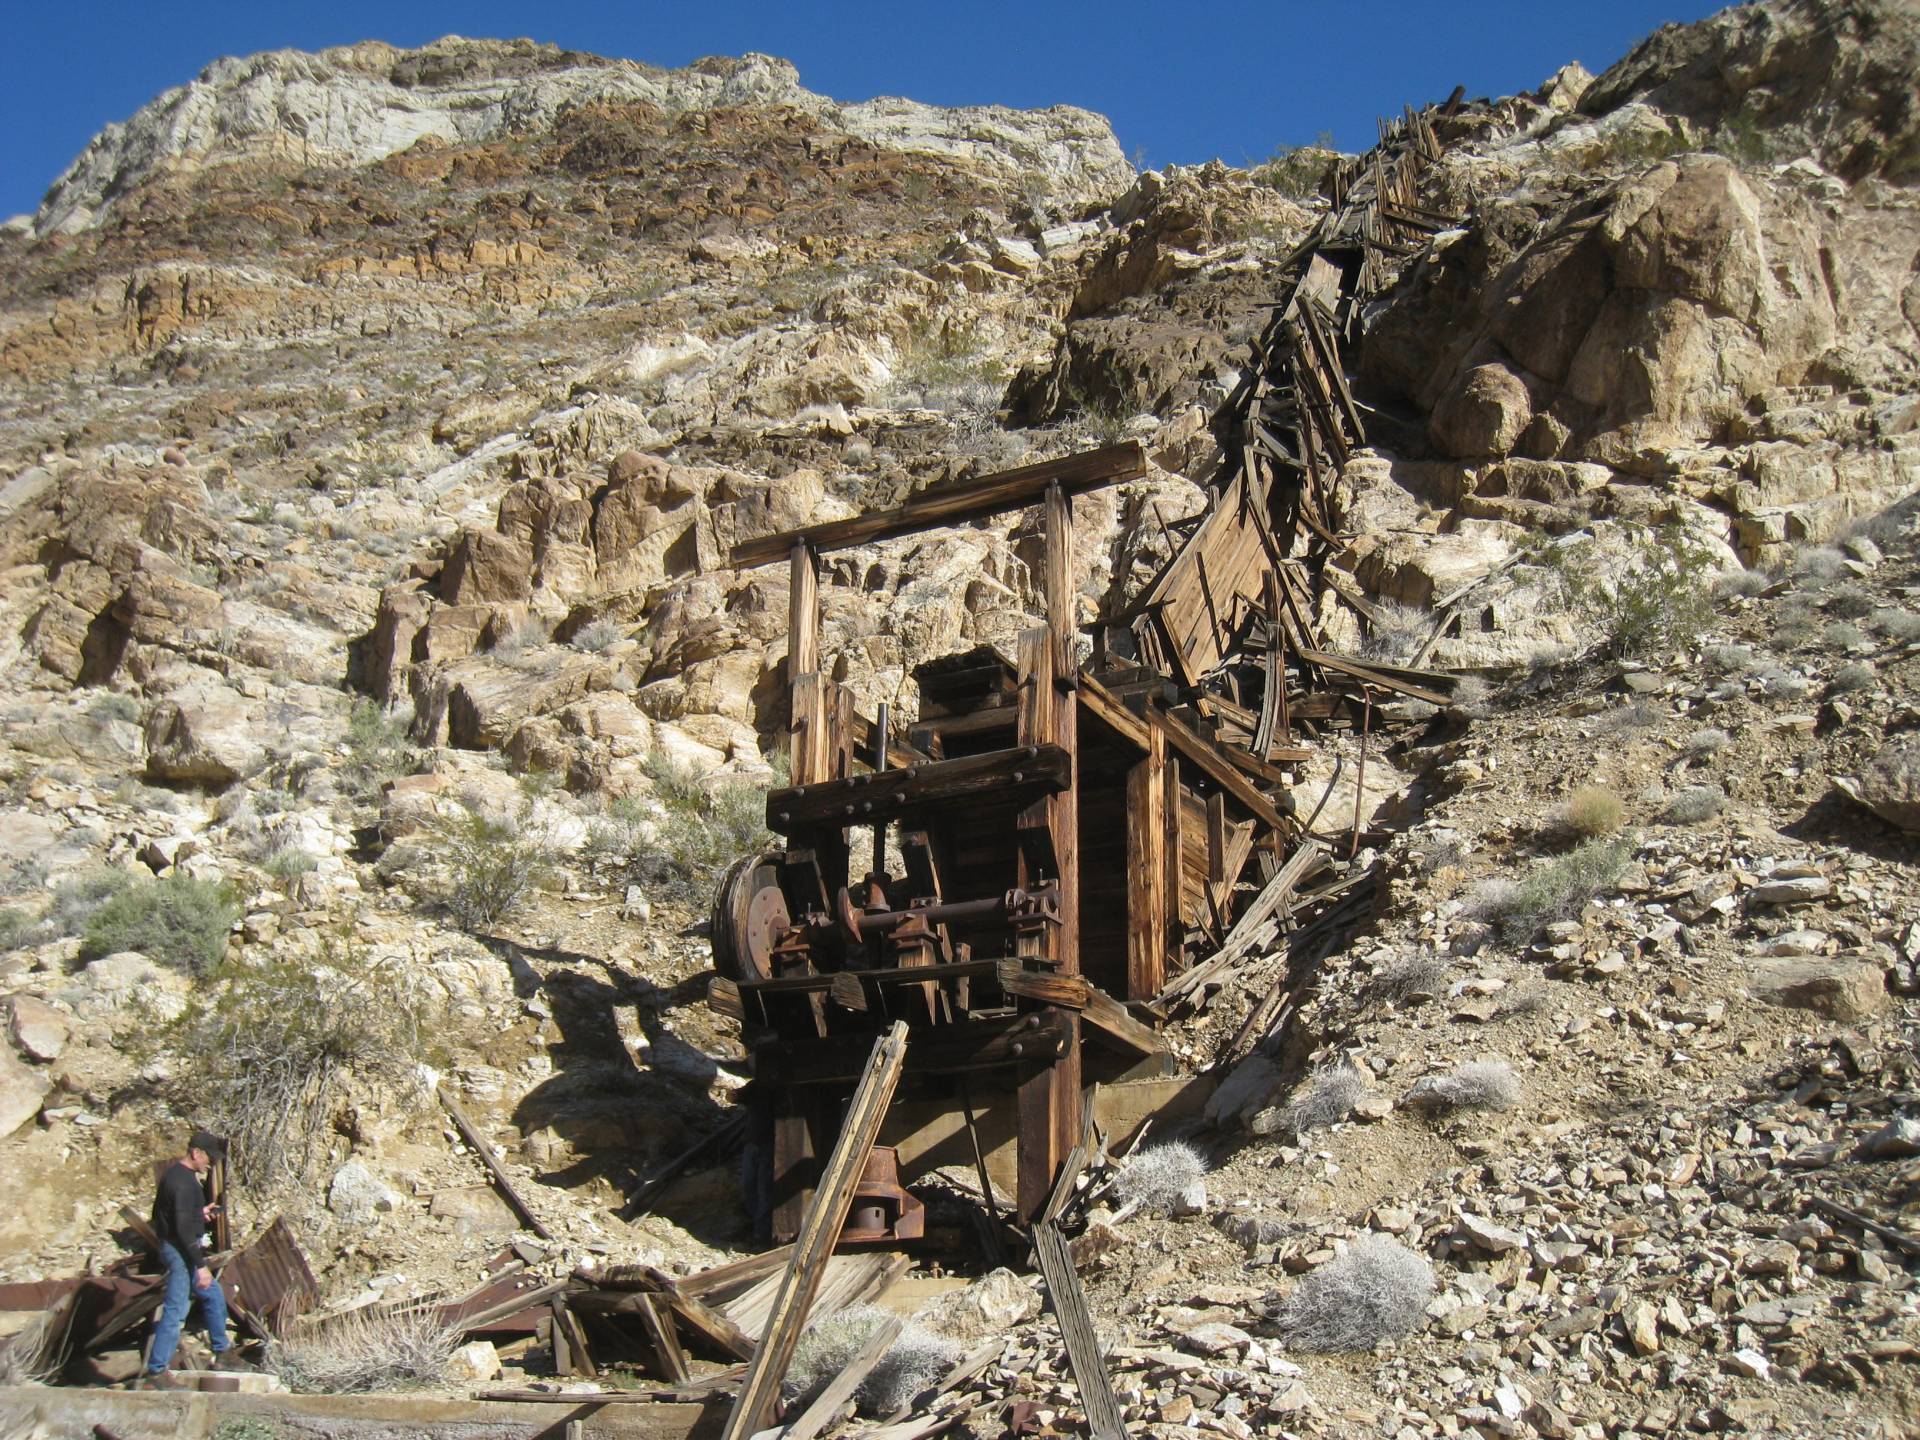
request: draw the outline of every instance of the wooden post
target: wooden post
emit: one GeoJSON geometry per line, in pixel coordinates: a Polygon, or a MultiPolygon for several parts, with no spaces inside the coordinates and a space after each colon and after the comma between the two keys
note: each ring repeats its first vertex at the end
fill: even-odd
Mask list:
{"type": "Polygon", "coordinates": [[[1165,796],[1166,746],[1163,731],[1148,729],[1148,755],[1129,771],[1127,794],[1127,888],[1128,1000],[1150,1000],[1165,983],[1167,921],[1165,796]]]}
{"type": "MultiPolygon", "coordinates": [[[[1079,935],[1077,747],[1078,704],[1072,681],[1076,674],[1071,505],[1057,486],[1047,493],[1042,582],[1048,626],[1023,633],[1018,646],[1020,697],[1018,736],[1022,744],[1053,744],[1069,754],[1069,783],[1063,791],[1036,803],[1023,816],[1018,883],[1027,887],[1051,878],[1060,892],[1060,923],[1027,931],[1015,942],[1022,958],[1039,961],[1058,975],[1080,974],[1079,935]]],[[[1018,1093],[1019,1117],[1017,1211],[1030,1224],[1044,1211],[1065,1157],[1081,1137],[1083,1111],[1079,1015],[1055,1007],[1064,1031],[1065,1051],[1020,1079],[1018,1093]]]]}
{"type": "Polygon", "coordinates": [[[775,1402],[830,1256],[844,1224],[857,1185],[900,1076],[907,1045],[907,1026],[897,1020],[876,1043],[845,1122],[793,1249],[756,1350],[723,1433],[723,1440],[745,1440],[772,1424],[775,1402]]]}
{"type": "Polygon", "coordinates": [[[795,542],[790,559],[789,656],[789,681],[818,671],[820,615],[817,563],[815,556],[804,542],[795,542]]]}

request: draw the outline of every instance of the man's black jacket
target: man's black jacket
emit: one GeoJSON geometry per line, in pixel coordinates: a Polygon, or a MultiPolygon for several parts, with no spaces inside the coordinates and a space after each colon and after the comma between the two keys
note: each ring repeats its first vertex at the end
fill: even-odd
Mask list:
{"type": "Polygon", "coordinates": [[[185,1260],[189,1271],[198,1270],[204,1263],[203,1242],[206,1230],[203,1208],[208,1202],[199,1176],[180,1161],[176,1161],[165,1170],[158,1184],[151,1215],[151,1225],[160,1239],[173,1245],[185,1260]]]}

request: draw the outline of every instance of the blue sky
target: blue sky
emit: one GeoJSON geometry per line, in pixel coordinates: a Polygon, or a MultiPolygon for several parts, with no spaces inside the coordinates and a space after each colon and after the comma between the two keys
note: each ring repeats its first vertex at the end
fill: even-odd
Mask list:
{"type": "Polygon", "coordinates": [[[481,0],[458,4],[332,0],[328,3],[77,0],[50,4],[10,0],[0,72],[0,217],[28,210],[93,134],[222,55],[289,47],[311,49],[371,38],[412,46],[446,34],[532,38],[608,55],[676,67],[704,55],[761,51],[791,59],[809,88],[848,101],[889,93],[940,104],[1081,105],[1109,116],[1125,151],[1146,164],[1255,160],[1329,132],[1343,150],[1370,144],[1376,114],[1443,97],[1458,83],[1474,96],[1530,89],[1568,59],[1600,71],[1661,22],[1695,20],[1719,7],[1690,0],[1614,0],[1609,4],[1508,0],[1390,0],[1140,3],[1134,1],[925,4],[915,0],[848,0],[835,4],[549,0],[539,5],[481,0]]]}

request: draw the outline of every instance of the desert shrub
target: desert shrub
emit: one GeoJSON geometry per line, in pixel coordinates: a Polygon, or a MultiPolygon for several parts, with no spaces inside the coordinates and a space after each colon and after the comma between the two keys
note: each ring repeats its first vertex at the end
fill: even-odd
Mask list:
{"type": "Polygon", "coordinates": [[[1494,924],[1509,943],[1521,943],[1549,923],[1575,917],[1586,902],[1618,877],[1632,855],[1633,843],[1630,838],[1592,838],[1566,854],[1534,868],[1519,882],[1505,882],[1483,887],[1476,908],[1480,916],[1494,924]]]}
{"type": "Polygon", "coordinates": [[[129,872],[99,868],[62,881],[55,888],[51,903],[41,923],[42,932],[51,939],[81,935],[99,909],[135,881],[129,872]]]}
{"type": "Polygon", "coordinates": [[[1292,199],[1305,202],[1318,195],[1330,172],[1341,156],[1328,143],[1318,143],[1279,150],[1272,157],[1251,169],[1250,177],[1255,183],[1267,186],[1292,199]]]}
{"type": "Polygon", "coordinates": [[[1434,1291],[1434,1271],[1427,1260],[1383,1235],[1371,1234],[1354,1241],[1343,1254],[1308,1274],[1272,1312],[1272,1319],[1290,1344],[1306,1351],[1367,1350],[1384,1341],[1408,1335],[1420,1326],[1434,1291]]]}
{"type": "Polygon", "coordinates": [[[1180,1141],[1170,1141],[1141,1148],[1130,1154],[1115,1177],[1115,1193],[1122,1203],[1151,1213],[1170,1214],[1184,1193],[1206,1176],[1208,1166],[1194,1147],[1180,1141]]]}
{"type": "Polygon", "coordinates": [[[88,704],[87,712],[90,717],[101,721],[137,723],[141,720],[144,710],[140,702],[132,696],[117,692],[101,692],[88,704]]]}
{"type": "Polygon", "coordinates": [[[1378,619],[1373,625],[1363,647],[1363,654],[1373,658],[1395,661],[1409,661],[1426,640],[1432,628],[1433,620],[1431,612],[1425,609],[1389,603],[1376,608],[1378,619]]]}
{"type": "Polygon", "coordinates": [[[400,717],[389,713],[371,699],[362,698],[355,700],[349,715],[345,740],[346,756],[342,777],[347,790],[362,796],[370,795],[405,769],[409,759],[406,722],[400,717]]]}
{"type": "Polygon", "coordinates": [[[1806,677],[1787,667],[1776,664],[1770,664],[1760,667],[1753,675],[1763,695],[1770,699],[1792,701],[1803,698],[1810,687],[1806,677]]]}
{"type": "Polygon", "coordinates": [[[1752,648],[1743,644],[1717,644],[1706,647],[1702,654],[1703,663],[1715,673],[1724,674],[1741,673],[1753,667],[1755,657],[1752,648]]]}
{"type": "Polygon", "coordinates": [[[1873,630],[1887,640],[1902,643],[1920,640],[1920,613],[1896,608],[1884,608],[1874,612],[1870,621],[1873,630]]]}
{"type": "Polygon", "coordinates": [[[1472,715],[1482,710],[1490,699],[1490,688],[1482,677],[1475,675],[1466,675],[1459,680],[1450,696],[1453,707],[1472,715]]]}
{"type": "Polygon", "coordinates": [[[1793,574],[1797,580],[1815,585],[1821,585],[1832,581],[1847,573],[1845,554],[1836,548],[1828,546],[1806,546],[1796,550],[1793,561],[1793,574]]]}
{"type": "MultiPolygon", "coordinates": [[[[960,1347],[910,1319],[854,1394],[857,1408],[870,1415],[885,1415],[903,1407],[937,1381],[960,1356],[960,1347]]],[[[792,1405],[802,1406],[820,1392],[867,1344],[889,1315],[875,1306],[863,1304],[844,1308],[806,1326],[787,1370],[785,1387],[792,1405]]]]}
{"type": "Polygon", "coordinates": [[[14,897],[41,890],[45,885],[47,877],[46,866],[37,856],[24,856],[0,862],[0,897],[14,897]]]}
{"type": "Polygon", "coordinates": [[[1507,986],[1500,993],[1496,1012],[1502,1019],[1534,1014],[1546,1008],[1549,998],[1546,988],[1535,980],[1527,979],[1507,986]]]}
{"type": "Polygon", "coordinates": [[[1767,590],[1772,582],[1763,572],[1743,569],[1722,575],[1715,583],[1715,592],[1724,597],[1755,597],[1767,590]]]}
{"type": "MultiPolygon", "coordinates": [[[[684,887],[701,885],[733,861],[766,848],[772,838],[765,825],[766,790],[743,779],[708,787],[703,785],[697,770],[657,750],[649,758],[645,768],[654,781],[654,794],[667,813],[658,830],[656,848],[642,867],[651,869],[655,880],[684,887]]],[[[776,773],[775,785],[785,781],[776,773]]]]}
{"type": "Polygon", "coordinates": [[[574,648],[591,653],[602,653],[626,638],[626,632],[622,627],[608,620],[596,620],[586,625],[574,634],[570,642],[574,648]]]}
{"type": "Polygon", "coordinates": [[[1350,1064],[1338,1063],[1323,1068],[1307,1078],[1289,1102],[1284,1112],[1286,1125],[1298,1134],[1339,1123],[1350,1116],[1356,1104],[1368,1094],[1368,1087],[1362,1075],[1350,1064]]]}
{"type": "Polygon", "coordinates": [[[0,1346],[0,1385],[9,1386],[50,1383],[61,1373],[67,1358],[67,1328],[53,1311],[42,1311],[0,1346]]]}
{"type": "Polygon", "coordinates": [[[1830,689],[1835,693],[1849,693],[1873,688],[1877,684],[1878,676],[1872,665],[1861,662],[1854,662],[1838,667],[1830,682],[1830,689]]]}
{"type": "Polygon", "coordinates": [[[1726,794],[1718,785],[1699,785],[1684,788],[1674,795],[1659,817],[1661,822],[1670,825],[1688,825],[1701,823],[1718,815],[1725,806],[1726,794]]]}
{"type": "Polygon", "coordinates": [[[1647,728],[1659,722],[1662,717],[1661,709],[1644,699],[1636,698],[1601,713],[1596,719],[1597,728],[1606,730],[1647,728]]]}
{"type": "Polygon", "coordinates": [[[1403,1103],[1411,1107],[1443,1111],[1467,1109],[1511,1110],[1520,1098],[1519,1080],[1505,1061],[1464,1062],[1444,1075],[1424,1077],[1410,1090],[1403,1103]]]}
{"type": "Polygon", "coordinates": [[[32,918],[25,912],[15,908],[0,908],[0,953],[5,953],[26,944],[34,926],[32,918]]]}
{"type": "Polygon", "coordinates": [[[1588,785],[1577,788],[1569,797],[1562,808],[1561,819],[1566,828],[1575,834],[1587,838],[1614,834],[1623,823],[1625,812],[1624,804],[1616,793],[1604,786],[1588,785]]]}
{"type": "Polygon", "coordinates": [[[137,951],[155,962],[197,976],[213,968],[224,957],[228,933],[240,914],[240,905],[229,887],[176,874],[161,880],[136,881],[119,888],[89,917],[82,938],[81,957],[91,959],[121,951],[137,951]]]}
{"type": "Polygon", "coordinates": [[[287,881],[312,872],[318,867],[318,860],[309,852],[296,846],[283,846],[274,850],[262,864],[262,869],[275,880],[287,881]]]}
{"type": "Polygon", "coordinates": [[[1684,753],[1691,757],[1699,758],[1718,753],[1731,743],[1731,736],[1723,729],[1715,727],[1705,727],[1690,734],[1683,743],[1684,753]]]}
{"type": "Polygon", "coordinates": [[[1715,617],[1712,592],[1702,577],[1711,555],[1676,525],[1653,529],[1638,527],[1631,533],[1628,562],[1608,579],[1591,569],[1575,568],[1567,576],[1571,598],[1591,616],[1602,632],[1602,649],[1612,657],[1627,658],[1662,654],[1690,643],[1715,617]]]}
{"type": "Polygon", "coordinates": [[[534,826],[527,806],[503,813],[464,802],[457,811],[440,819],[433,828],[448,872],[443,901],[455,918],[470,929],[493,925],[510,913],[547,874],[555,856],[547,837],[534,826]]]}
{"type": "Polygon", "coordinates": [[[1805,595],[1793,595],[1784,598],[1775,609],[1769,635],[1770,647],[1776,651],[1807,645],[1817,638],[1823,625],[1817,605],[1805,595]]]}
{"type": "Polygon", "coordinates": [[[226,966],[156,1040],[175,1060],[171,1080],[177,1105],[229,1137],[237,1179],[262,1185],[284,1177],[303,1181],[324,1153],[333,1109],[351,1075],[393,1089],[408,1085],[415,1065],[432,1058],[433,1014],[397,975],[363,958],[348,945],[328,945],[319,963],[288,960],[226,966]]]}
{"type": "Polygon", "coordinates": [[[1869,643],[1866,634],[1860,627],[1849,622],[1837,622],[1827,626],[1823,638],[1826,645],[1834,650],[1845,650],[1863,646],[1869,643]]]}
{"type": "Polygon", "coordinates": [[[1847,583],[1835,587],[1830,593],[1826,602],[1826,611],[1838,618],[1848,620],[1865,619],[1875,610],[1875,603],[1871,593],[1859,583],[1847,583]]]}
{"type": "Polygon", "coordinates": [[[1448,981],[1449,969],[1444,959],[1436,953],[1424,952],[1398,957],[1383,966],[1371,976],[1366,989],[1367,997],[1396,1003],[1415,995],[1436,996],[1444,993],[1448,981]]]}
{"type": "Polygon", "coordinates": [[[443,1384],[460,1331],[444,1322],[436,1305],[393,1311],[363,1307],[273,1342],[266,1355],[266,1365],[291,1392],[353,1394],[434,1387],[443,1384]]]}

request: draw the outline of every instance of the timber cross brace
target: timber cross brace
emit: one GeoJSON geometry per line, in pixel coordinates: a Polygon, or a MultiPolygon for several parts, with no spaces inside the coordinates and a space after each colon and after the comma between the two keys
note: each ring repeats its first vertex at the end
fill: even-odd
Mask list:
{"type": "MultiPolygon", "coordinates": [[[[1373,875],[1324,875],[1365,838],[1358,795],[1348,815],[1295,817],[1290,786],[1315,737],[1344,728],[1359,740],[1359,774],[1388,699],[1444,704],[1453,678],[1329,653],[1318,637],[1323,605],[1344,602],[1370,623],[1371,609],[1330,565],[1346,523],[1344,468],[1364,438],[1341,358],[1356,303],[1385,283],[1408,234],[1442,221],[1418,205],[1420,173],[1441,151],[1431,119],[1442,109],[1394,121],[1377,152],[1333,176],[1335,206],[1285,266],[1286,297],[1255,344],[1247,379],[1214,419],[1223,459],[1199,516],[1166,529],[1172,557],[1127,613],[1103,618],[1103,636],[1126,637],[1135,660],[1083,667],[1076,650],[1073,495],[1147,475],[1142,447],[1132,442],[921,491],[898,508],[743,541],[728,558],[734,568],[789,563],[788,703],[791,783],[768,796],[767,824],[785,846],[731,867],[714,900],[712,1005],[739,1020],[753,1059],[750,1151],[764,1166],[748,1190],[777,1240],[795,1235],[875,1038],[899,1021],[911,1032],[898,1096],[963,1115],[977,1153],[976,1109],[1017,1142],[1015,1219],[1030,1227],[1042,1219],[1070,1154],[1089,1132],[1085,1086],[1169,1064],[1157,1027],[1276,939],[1321,938],[1365,914],[1373,875]],[[1045,623],[1021,633],[1011,658],[987,646],[918,665],[919,717],[896,735],[885,711],[868,718],[822,662],[819,556],[1034,506],[1044,513],[1038,586],[1045,623]]],[[[1285,975],[1229,1045],[1228,1060],[1282,1030],[1293,1009],[1285,975]]]]}

